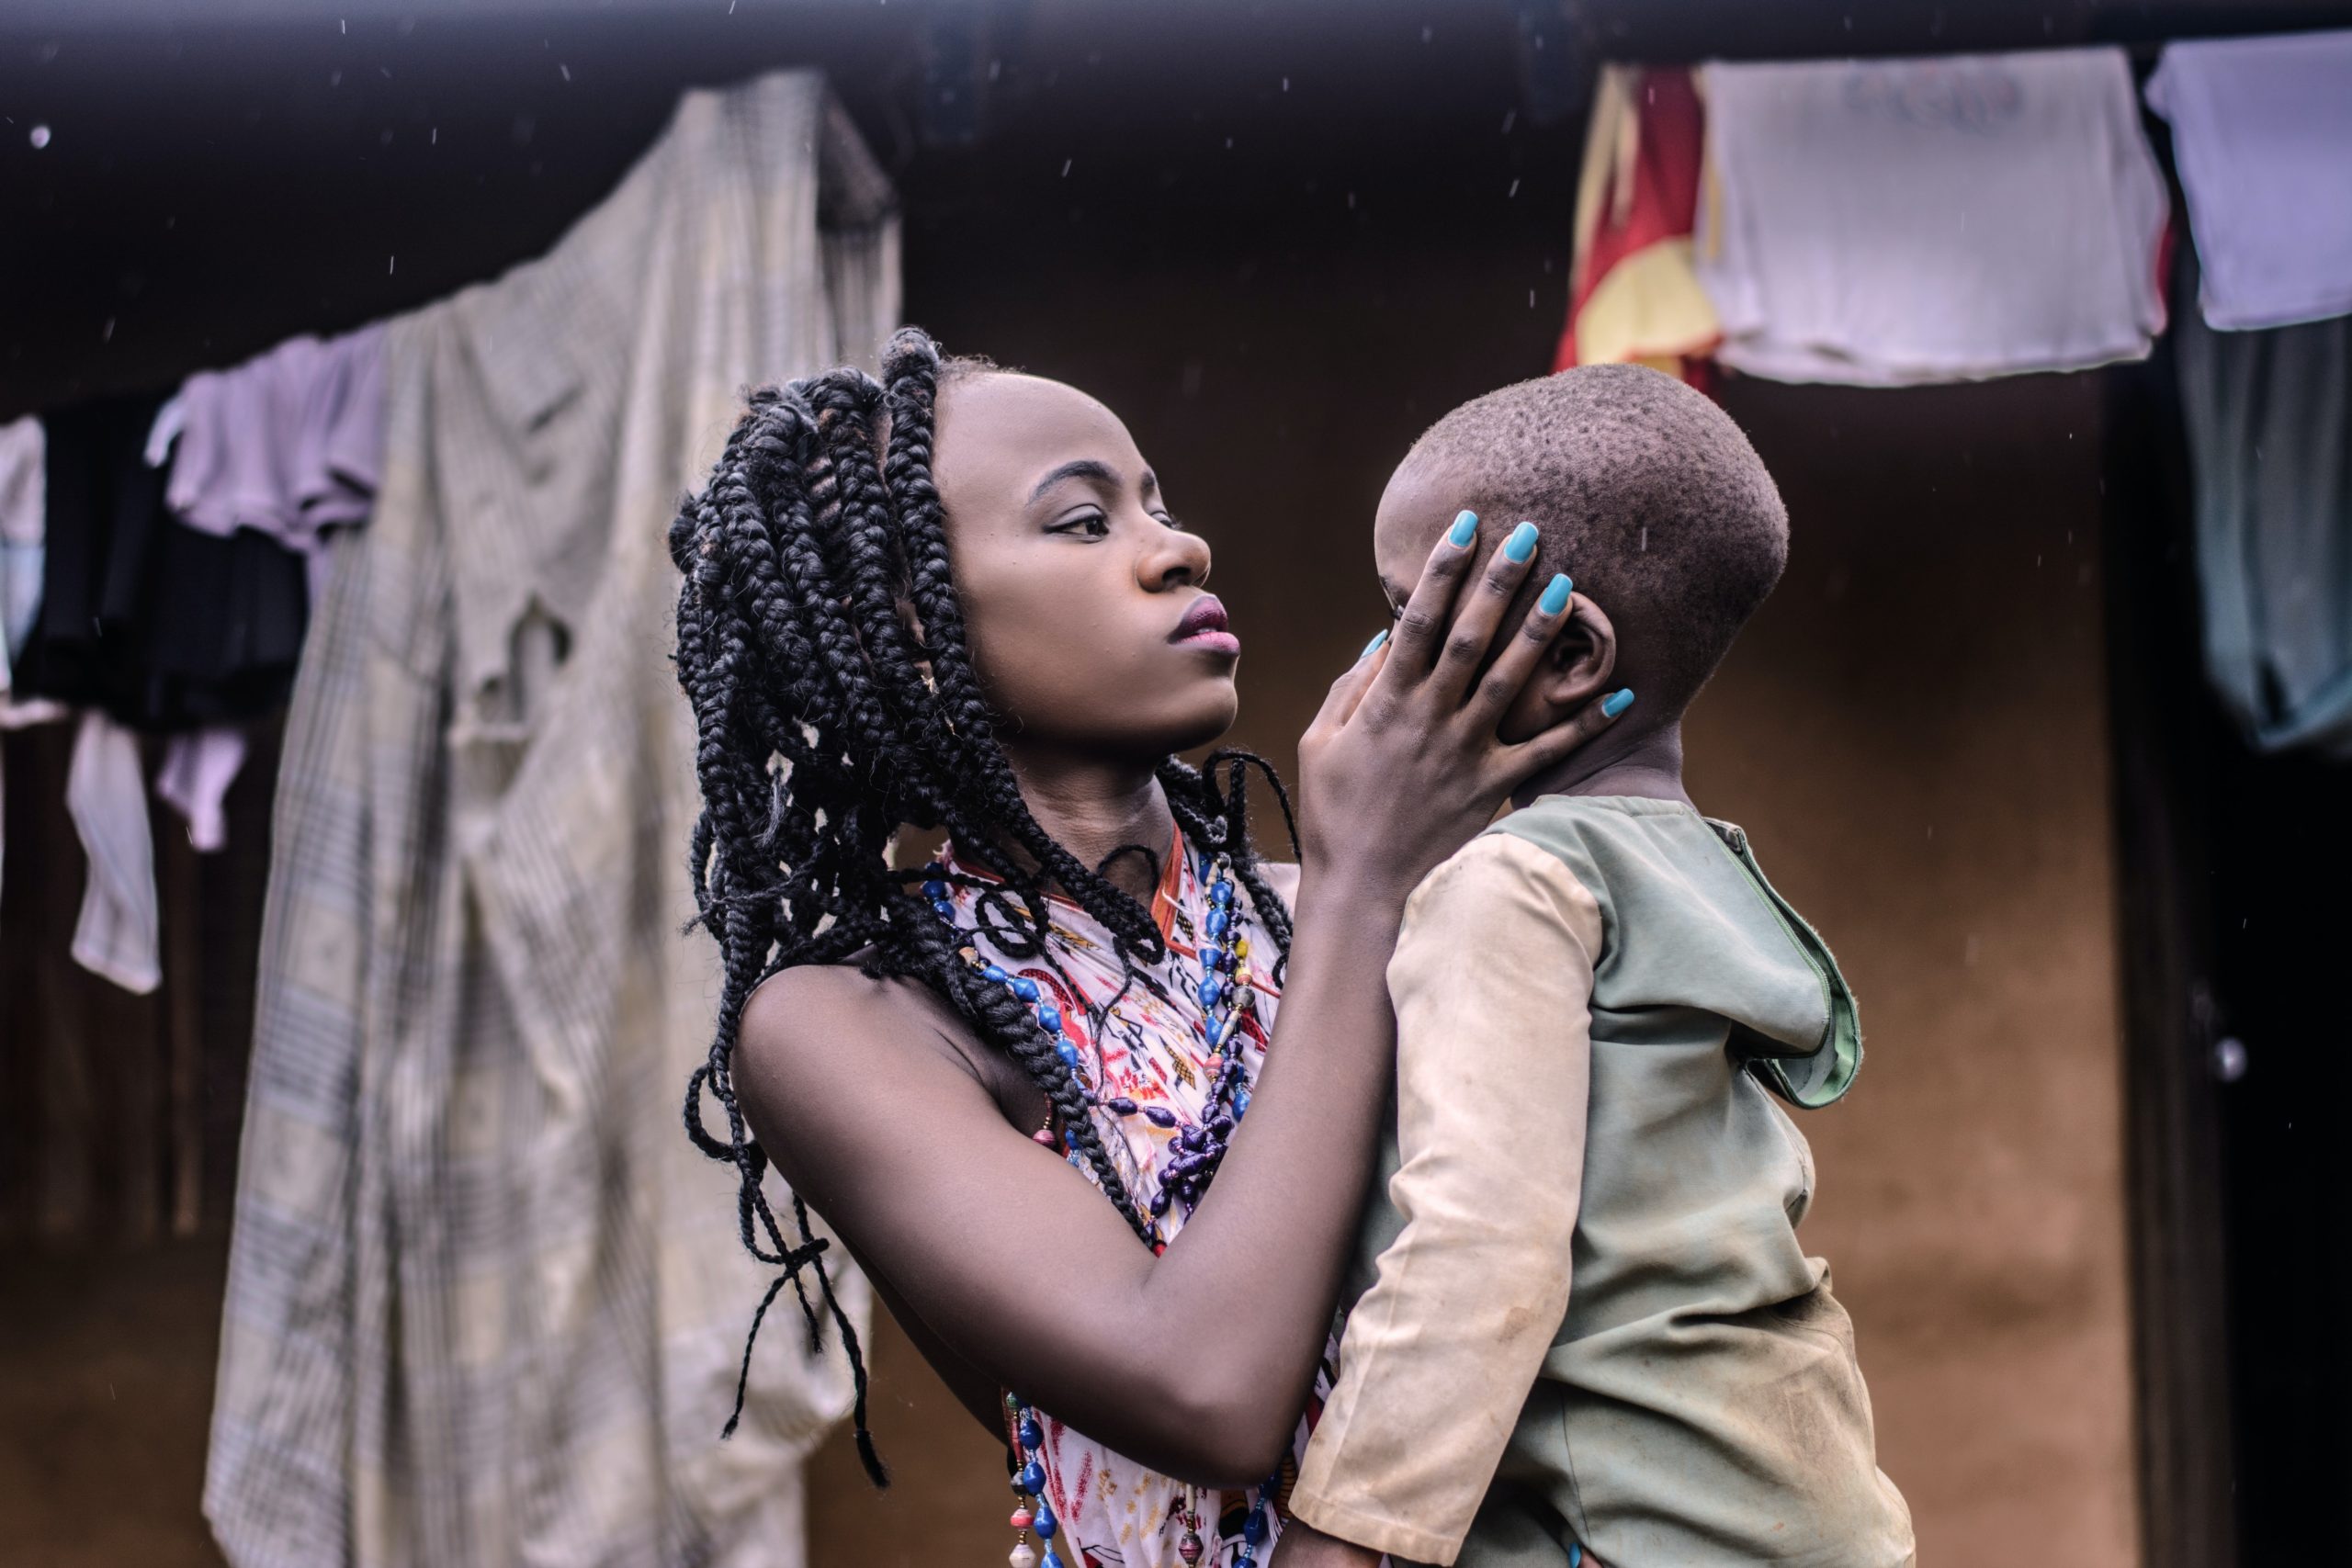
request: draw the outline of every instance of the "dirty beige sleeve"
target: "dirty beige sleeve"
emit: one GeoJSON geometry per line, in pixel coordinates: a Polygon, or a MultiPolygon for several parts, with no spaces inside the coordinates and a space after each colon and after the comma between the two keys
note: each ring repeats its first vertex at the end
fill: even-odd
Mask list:
{"type": "Polygon", "coordinates": [[[1339,1382],[1313,1435],[1293,1499],[1294,1512],[1322,1532],[1419,1562],[1453,1563],[1567,1307],[1572,1238],[1579,1205],[1589,1077],[1589,998],[1603,926],[1596,901],[1557,858],[1515,836],[1481,836],[1433,873],[1412,896],[1387,974],[1398,1023],[1398,1167],[1387,1190],[1404,1225],[1344,1329],[1339,1382]]]}

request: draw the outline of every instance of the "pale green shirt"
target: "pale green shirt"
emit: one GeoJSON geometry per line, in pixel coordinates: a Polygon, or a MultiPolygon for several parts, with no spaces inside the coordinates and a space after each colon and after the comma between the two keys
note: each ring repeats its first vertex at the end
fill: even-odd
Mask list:
{"type": "Polygon", "coordinates": [[[1876,1465],[1871,1416],[1847,1315],[1796,1235],[1815,1186],[1808,1145],[1773,1095],[1804,1107],[1829,1103],[1850,1085],[1861,1055],[1852,999],[1825,945],[1761,878],[1741,833],[1676,802],[1546,795],[1466,846],[1414,893],[1387,976],[1399,1026],[1396,1126],[1365,1224],[1336,1387],[1307,1451],[1292,1506],[1312,1526],[1405,1560],[1488,1568],[1566,1564],[1575,1545],[1613,1568],[1775,1564],[1900,1568],[1915,1552],[1907,1506],[1876,1465]]]}

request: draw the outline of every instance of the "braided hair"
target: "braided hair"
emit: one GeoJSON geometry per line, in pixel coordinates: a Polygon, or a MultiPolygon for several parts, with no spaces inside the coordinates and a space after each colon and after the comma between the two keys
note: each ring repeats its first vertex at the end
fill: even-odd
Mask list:
{"type": "MultiPolygon", "coordinates": [[[[676,618],[675,669],[694,711],[702,808],[689,845],[695,921],[719,943],[725,976],[707,1060],[689,1079],[684,1119],[695,1146],[736,1169],[740,1237],[753,1256],[778,1271],[753,1314],[726,1435],[740,1422],[758,1328],[785,1283],[793,1284],[816,1350],[828,1317],[841,1333],[853,1372],[856,1447],[876,1484],[888,1484],[866,1426],[866,1374],[854,1330],[837,1299],[804,1203],[793,1198],[788,1229],[762,1187],[768,1158],[747,1125],[731,1077],[743,1006],[763,979],[786,967],[855,962],[869,977],[914,977],[931,987],[1045,1092],[1068,1145],[1141,1238],[1152,1235],[1096,1128],[1086,1092],[1024,1005],[976,971],[910,874],[892,868],[893,838],[902,824],[948,832],[959,860],[978,869],[979,920],[1005,953],[1048,962],[1046,889],[1056,886],[1109,930],[1126,976],[1166,957],[1166,942],[1148,909],[1042,829],[1020,793],[968,651],[932,459],[940,386],[996,368],[984,360],[945,358],[927,334],[909,327],[891,338],[877,381],[851,367],[753,391],[703,491],[684,500],[670,528],[671,555],[683,577],[676,618]],[[718,1101],[724,1135],[705,1122],[705,1099],[718,1101]]],[[[1291,921],[1250,843],[1244,778],[1255,767],[1271,782],[1288,826],[1290,805],[1270,767],[1244,752],[1218,752],[1200,770],[1168,757],[1156,773],[1183,839],[1201,852],[1226,852],[1279,953],[1288,953],[1291,921]]]]}

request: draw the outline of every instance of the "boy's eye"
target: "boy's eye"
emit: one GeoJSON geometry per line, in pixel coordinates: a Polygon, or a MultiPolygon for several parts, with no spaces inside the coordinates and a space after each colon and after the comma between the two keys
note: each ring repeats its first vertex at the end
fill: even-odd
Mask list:
{"type": "Polygon", "coordinates": [[[1049,527],[1048,533],[1099,538],[1107,536],[1109,529],[1108,516],[1100,512],[1088,512],[1061,520],[1049,527]]]}

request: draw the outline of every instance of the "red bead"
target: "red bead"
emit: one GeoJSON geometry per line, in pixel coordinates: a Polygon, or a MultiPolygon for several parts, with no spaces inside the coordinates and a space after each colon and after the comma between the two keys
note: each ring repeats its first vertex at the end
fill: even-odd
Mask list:
{"type": "Polygon", "coordinates": [[[1024,1530],[1030,1529],[1035,1519],[1030,1510],[1025,1507],[1019,1507],[1014,1510],[1010,1517],[1009,1523],[1011,1528],[1016,1530],[1024,1530]]]}

